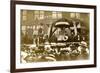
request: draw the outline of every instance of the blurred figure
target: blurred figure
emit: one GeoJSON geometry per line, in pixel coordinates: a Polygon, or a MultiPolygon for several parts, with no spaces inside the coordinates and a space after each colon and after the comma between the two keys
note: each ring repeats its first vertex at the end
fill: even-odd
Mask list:
{"type": "Polygon", "coordinates": [[[25,59],[25,58],[28,54],[24,51],[21,51],[21,63],[27,63],[25,59]]]}
{"type": "Polygon", "coordinates": [[[80,54],[89,54],[89,50],[87,46],[87,43],[83,41],[82,41],[79,47],[78,46],[78,51],[80,51],[80,54]]]}
{"type": "Polygon", "coordinates": [[[72,60],[76,60],[78,58],[79,54],[79,52],[77,46],[73,44],[70,45],[71,50],[70,55],[72,60]]]}
{"type": "Polygon", "coordinates": [[[49,55],[51,53],[52,49],[50,45],[48,44],[46,44],[44,48],[45,48],[45,50],[49,55]]]}
{"type": "Polygon", "coordinates": [[[61,60],[69,60],[70,59],[69,55],[70,57],[70,51],[71,51],[70,47],[65,47],[67,48],[61,48],[60,54],[61,58],[61,60]]]}
{"type": "Polygon", "coordinates": [[[80,54],[83,59],[87,59],[89,55],[89,50],[87,46],[87,43],[83,41],[82,41],[79,47],[78,46],[78,51],[80,51],[80,54]]]}

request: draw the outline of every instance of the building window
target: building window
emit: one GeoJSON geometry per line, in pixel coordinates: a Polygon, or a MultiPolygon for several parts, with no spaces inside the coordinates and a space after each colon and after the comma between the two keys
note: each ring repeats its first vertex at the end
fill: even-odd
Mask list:
{"type": "Polygon", "coordinates": [[[40,11],[40,19],[44,19],[44,11],[40,11]]]}
{"type": "Polygon", "coordinates": [[[27,12],[28,11],[24,10],[22,12],[22,20],[25,21],[27,20],[27,12]]]}
{"type": "Polygon", "coordinates": [[[52,12],[52,18],[55,19],[57,18],[57,12],[52,12]]]}
{"type": "Polygon", "coordinates": [[[22,26],[22,30],[26,30],[26,26],[22,26]]]}
{"type": "Polygon", "coordinates": [[[73,18],[75,18],[79,19],[80,17],[80,13],[70,13],[70,17],[73,18]]]}
{"type": "Polygon", "coordinates": [[[62,18],[62,13],[60,12],[52,12],[52,17],[53,19],[57,19],[62,18]]]}
{"type": "Polygon", "coordinates": [[[39,19],[39,11],[34,11],[34,13],[35,19],[39,19]]]}
{"type": "Polygon", "coordinates": [[[44,11],[34,11],[35,19],[39,19],[37,20],[41,19],[44,19],[44,11]]]}
{"type": "Polygon", "coordinates": [[[22,34],[25,35],[26,31],[26,26],[22,26],[22,34]]]}
{"type": "Polygon", "coordinates": [[[70,13],[70,17],[73,18],[75,18],[75,13],[70,13]]]}
{"type": "Polygon", "coordinates": [[[62,13],[60,12],[58,12],[57,16],[58,14],[58,18],[62,18],[62,13]]]}
{"type": "Polygon", "coordinates": [[[52,12],[46,11],[45,14],[45,19],[51,19],[52,17],[52,12]]]}
{"type": "Polygon", "coordinates": [[[76,18],[80,18],[80,13],[76,13],[76,18]]]}

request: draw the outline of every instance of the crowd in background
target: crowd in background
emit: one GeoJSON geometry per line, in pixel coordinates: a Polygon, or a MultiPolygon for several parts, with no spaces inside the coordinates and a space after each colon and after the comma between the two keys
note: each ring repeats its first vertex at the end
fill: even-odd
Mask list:
{"type": "Polygon", "coordinates": [[[63,42],[63,44],[59,43],[57,46],[57,43],[55,47],[55,43],[50,43],[52,44],[48,43],[44,45],[36,46],[38,45],[25,45],[27,44],[22,45],[21,52],[21,62],[23,63],[38,62],[54,61],[61,61],[68,60],[66,61],[71,60],[81,60],[88,59],[89,57],[89,47],[88,47],[86,42],[82,41],[81,43],[70,43],[65,45],[63,42]]]}
{"type": "Polygon", "coordinates": [[[89,38],[88,40],[89,36],[87,32],[86,34],[87,31],[82,29],[81,26],[79,28],[80,23],[81,22],[77,23],[74,21],[73,20],[71,24],[67,19],[60,19],[60,21],[56,22],[57,23],[51,25],[51,26],[46,25],[42,23],[40,25],[36,25],[33,31],[33,27],[31,28],[27,28],[26,32],[24,35],[22,31],[21,42],[21,61],[22,63],[39,62],[56,61],[73,60],[77,60],[88,59],[89,57],[89,38]],[[48,30],[45,30],[46,29],[48,30]]]}

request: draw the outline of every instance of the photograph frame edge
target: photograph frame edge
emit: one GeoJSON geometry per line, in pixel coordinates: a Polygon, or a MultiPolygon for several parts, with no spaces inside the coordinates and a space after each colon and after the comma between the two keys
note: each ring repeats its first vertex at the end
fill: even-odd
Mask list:
{"type": "Polygon", "coordinates": [[[96,5],[84,5],[74,4],[70,4],[56,3],[51,3],[47,2],[49,3],[45,2],[35,2],[31,1],[33,2],[27,1],[11,1],[10,8],[10,16],[11,14],[10,20],[11,24],[10,22],[11,25],[10,26],[11,30],[10,28],[11,35],[10,33],[11,37],[10,35],[10,48],[11,46],[10,53],[11,51],[10,56],[10,69],[11,73],[16,72],[20,72],[35,71],[39,71],[48,70],[52,70],[67,69],[72,69],[85,68],[96,67],[97,65],[97,63],[96,60],[97,62],[96,58],[97,60],[96,56],[97,58],[96,52],[97,48],[96,47],[97,43],[96,45],[96,34],[97,36],[96,29],[97,27],[96,26],[97,22],[96,24],[97,13],[96,15],[97,8],[96,5]],[[29,68],[25,69],[16,69],[16,61],[15,58],[16,60],[15,52],[16,54],[15,48],[16,41],[15,43],[15,41],[16,37],[15,39],[16,34],[15,29],[16,31],[16,27],[15,20],[16,20],[15,17],[16,4],[27,4],[28,5],[33,4],[40,5],[38,4],[45,6],[47,6],[49,4],[51,6],[57,6],[62,7],[58,5],[64,5],[64,7],[68,7],[66,6],[70,7],[74,7],[74,6],[78,8],[85,8],[94,9],[94,63],[93,65],[89,64],[91,65],[87,65],[73,66],[65,66],[53,67],[39,68],[31,68],[27,69],[29,68]]]}

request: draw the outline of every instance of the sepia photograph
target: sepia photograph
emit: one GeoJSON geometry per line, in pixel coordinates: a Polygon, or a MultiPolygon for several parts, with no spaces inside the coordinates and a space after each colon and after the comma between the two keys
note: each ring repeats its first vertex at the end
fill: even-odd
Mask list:
{"type": "Polygon", "coordinates": [[[21,33],[20,31],[21,35],[21,49],[20,47],[21,55],[21,63],[31,63],[38,62],[55,61],[63,61],[78,60],[82,60],[89,59],[89,20],[90,18],[89,13],[85,13],[71,12],[66,12],[52,11],[34,10],[21,10],[21,33]]]}
{"type": "Polygon", "coordinates": [[[35,71],[48,70],[66,69],[92,67],[96,67],[96,32],[95,34],[96,28],[96,6],[88,5],[67,4],[53,3],[33,2],[16,1],[12,1],[11,15],[11,72],[35,71]]]}

